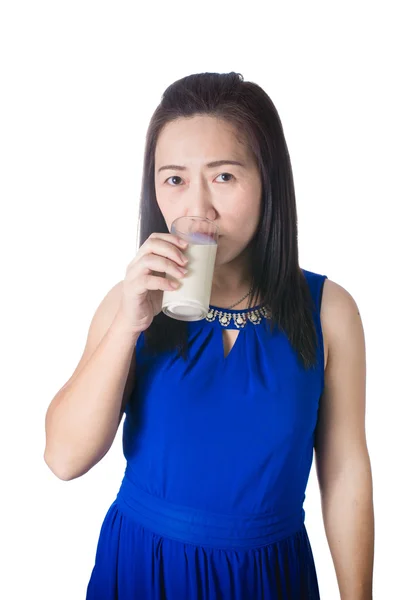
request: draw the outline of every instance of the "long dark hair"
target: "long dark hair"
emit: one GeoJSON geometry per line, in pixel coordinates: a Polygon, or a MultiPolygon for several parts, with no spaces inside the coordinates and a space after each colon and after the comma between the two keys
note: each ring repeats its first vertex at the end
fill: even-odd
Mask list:
{"type": "MultiPolygon", "coordinates": [[[[257,161],[262,183],[262,204],[260,220],[251,244],[251,285],[253,290],[249,298],[248,307],[252,307],[255,297],[272,313],[271,327],[278,326],[287,336],[305,368],[315,365],[317,337],[312,315],[312,298],[305,278],[298,263],[297,214],[292,168],[280,118],[274,104],[264,90],[255,83],[246,81],[240,73],[204,73],[189,75],[173,83],[165,90],[160,103],[153,114],[147,132],[144,159],[139,221],[139,241],[140,247],[152,232],[170,233],[156,199],[154,174],[156,142],[162,129],[167,123],[178,118],[205,115],[221,118],[234,125],[238,134],[244,134],[247,142],[257,161]]],[[[153,353],[175,348],[181,357],[187,359],[187,323],[170,318],[160,312],[145,333],[146,349],[153,353]]]]}

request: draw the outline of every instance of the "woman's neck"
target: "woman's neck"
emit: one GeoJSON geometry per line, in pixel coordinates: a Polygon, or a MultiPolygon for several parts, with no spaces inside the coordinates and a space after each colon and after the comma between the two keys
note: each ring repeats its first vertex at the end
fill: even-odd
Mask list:
{"type": "MultiPolygon", "coordinates": [[[[251,276],[248,261],[248,253],[244,252],[232,262],[225,264],[216,266],[214,270],[210,304],[215,306],[226,307],[236,303],[251,290],[251,276]]],[[[238,309],[247,307],[249,300],[248,296],[233,308],[238,309]]],[[[258,305],[253,302],[252,305],[258,305]]]]}
{"type": "MultiPolygon", "coordinates": [[[[250,294],[248,295],[250,288],[250,282],[246,286],[240,285],[235,289],[226,287],[225,289],[218,288],[213,286],[211,294],[210,305],[217,306],[223,308],[227,308],[232,305],[238,303],[237,305],[233,307],[236,310],[247,308],[250,298],[250,294]]],[[[252,306],[258,306],[258,297],[256,297],[252,303],[252,306]]]]}

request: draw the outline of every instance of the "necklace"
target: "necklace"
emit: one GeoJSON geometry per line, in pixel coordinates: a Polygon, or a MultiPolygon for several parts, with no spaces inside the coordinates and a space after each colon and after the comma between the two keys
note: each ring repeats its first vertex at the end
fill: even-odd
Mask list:
{"type": "Polygon", "coordinates": [[[222,326],[227,327],[233,318],[234,325],[238,328],[243,328],[248,320],[255,325],[261,323],[262,318],[271,318],[271,313],[264,307],[259,308],[244,312],[240,312],[233,314],[226,311],[231,309],[249,296],[252,291],[250,288],[250,291],[238,301],[224,310],[220,310],[213,308],[209,308],[209,312],[205,317],[207,321],[212,322],[217,318],[222,326]]]}
{"type": "Polygon", "coordinates": [[[250,291],[237,302],[232,305],[226,308],[231,309],[238,304],[244,300],[245,298],[249,296],[252,291],[252,289],[250,289],[250,291]]]}

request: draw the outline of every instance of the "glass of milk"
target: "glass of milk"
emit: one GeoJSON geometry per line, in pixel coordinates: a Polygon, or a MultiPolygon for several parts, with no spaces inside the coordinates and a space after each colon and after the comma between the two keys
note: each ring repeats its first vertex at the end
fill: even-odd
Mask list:
{"type": "MultiPolygon", "coordinates": [[[[163,292],[162,310],[167,316],[184,321],[195,321],[204,319],[209,310],[209,306],[218,241],[218,227],[211,221],[205,218],[192,216],[184,216],[176,219],[171,225],[171,233],[188,242],[187,249],[183,251],[189,262],[184,266],[188,271],[182,279],[177,279],[181,286],[175,290],[168,290],[163,292]]],[[[166,278],[171,278],[167,273],[166,278]]]]}

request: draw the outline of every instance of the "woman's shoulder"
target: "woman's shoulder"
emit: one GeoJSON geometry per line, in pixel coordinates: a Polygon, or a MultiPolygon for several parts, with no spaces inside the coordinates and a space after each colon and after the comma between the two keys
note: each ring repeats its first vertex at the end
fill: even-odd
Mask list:
{"type": "Polygon", "coordinates": [[[360,314],[355,298],[352,295],[344,286],[330,279],[325,279],[321,302],[321,319],[327,332],[333,334],[338,330],[338,323],[345,323],[356,315],[360,314]]]}
{"type": "Polygon", "coordinates": [[[321,318],[326,321],[327,325],[334,327],[336,320],[355,310],[357,307],[356,301],[348,290],[339,283],[331,279],[326,275],[304,269],[301,269],[311,288],[315,290],[317,287],[320,291],[320,306],[321,318]]]}
{"type": "Polygon", "coordinates": [[[308,281],[312,285],[320,286],[320,318],[323,335],[325,350],[326,365],[329,351],[337,342],[337,337],[344,339],[352,321],[360,315],[357,304],[353,296],[344,286],[322,274],[316,273],[302,269],[308,281]]]}

